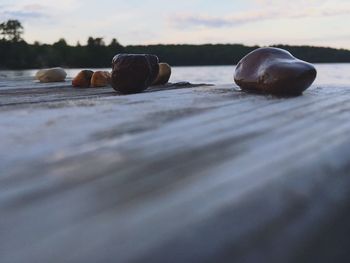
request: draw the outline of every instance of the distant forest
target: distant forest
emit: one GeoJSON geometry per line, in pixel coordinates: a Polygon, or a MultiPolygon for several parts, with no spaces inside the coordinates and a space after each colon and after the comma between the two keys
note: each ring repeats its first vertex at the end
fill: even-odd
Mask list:
{"type": "MultiPolygon", "coordinates": [[[[0,33],[3,37],[0,40],[0,69],[24,69],[60,66],[68,68],[89,68],[110,67],[113,56],[118,53],[149,53],[157,55],[162,62],[166,62],[173,66],[212,65],[232,65],[237,63],[241,58],[254,49],[258,48],[258,46],[246,46],[238,44],[218,44],[214,45],[210,44],[200,45],[173,45],[123,46],[115,38],[108,44],[104,43],[103,38],[97,38],[89,37],[86,44],[82,45],[78,43],[74,46],[69,46],[63,38],[51,45],[38,43],[28,44],[21,38],[23,28],[19,21],[15,20],[10,20],[0,24],[0,33]]],[[[350,50],[328,48],[307,46],[297,46],[275,45],[277,47],[285,49],[289,51],[295,56],[301,59],[314,63],[337,63],[350,62],[350,50]]]]}

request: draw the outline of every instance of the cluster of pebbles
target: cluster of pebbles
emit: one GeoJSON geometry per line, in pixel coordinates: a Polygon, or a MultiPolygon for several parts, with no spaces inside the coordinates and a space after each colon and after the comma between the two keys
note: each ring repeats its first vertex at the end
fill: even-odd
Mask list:
{"type": "Polygon", "coordinates": [[[99,87],[104,87],[109,85],[111,81],[111,75],[112,74],[107,71],[98,71],[94,72],[90,70],[81,70],[77,75],[72,81],[72,86],[75,87],[79,87],[83,88],[94,87],[94,88],[99,87]]]}
{"type": "MultiPolygon", "coordinates": [[[[235,83],[244,91],[281,95],[301,95],[314,81],[317,74],[315,67],[311,64],[296,58],[290,53],[282,49],[268,47],[256,49],[244,57],[238,64],[235,70],[234,77],[235,83]]],[[[112,61],[112,72],[84,70],[80,71],[76,77],[72,80],[72,86],[85,88],[90,87],[104,87],[110,85],[117,91],[123,94],[132,94],[142,92],[150,86],[161,85],[168,83],[171,75],[171,67],[166,63],[159,63],[158,56],[147,54],[117,54],[112,61]]],[[[41,70],[36,74],[36,78],[41,82],[49,82],[64,81],[67,74],[62,68],[53,68],[51,69],[41,70]]]]}

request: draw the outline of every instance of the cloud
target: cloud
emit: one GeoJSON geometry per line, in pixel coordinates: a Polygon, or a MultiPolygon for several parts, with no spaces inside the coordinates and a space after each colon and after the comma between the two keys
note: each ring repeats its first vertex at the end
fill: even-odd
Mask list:
{"type": "Polygon", "coordinates": [[[43,13],[45,12],[35,11],[17,10],[13,10],[11,11],[4,11],[0,12],[0,16],[1,18],[5,18],[4,20],[12,19],[25,20],[33,18],[40,18],[47,17],[47,14],[43,13]]]}
{"type": "Polygon", "coordinates": [[[293,5],[288,2],[282,1],[278,3],[272,0],[258,0],[260,8],[249,11],[244,11],[224,16],[214,16],[202,14],[194,14],[184,13],[171,15],[167,22],[172,26],[180,28],[187,27],[204,27],[208,28],[227,27],[232,27],[244,24],[267,20],[284,19],[291,19],[315,17],[327,17],[343,15],[350,15],[350,3],[343,2],[330,4],[330,1],[322,4],[317,4],[311,1],[310,3],[303,6],[293,2],[293,5]]]}
{"type": "Polygon", "coordinates": [[[270,11],[269,13],[265,13],[260,11],[254,11],[256,12],[241,13],[233,15],[227,16],[216,16],[189,14],[176,14],[170,17],[168,21],[170,25],[181,28],[185,26],[196,27],[230,27],[239,25],[251,22],[260,21],[268,19],[275,18],[278,13],[270,11]]]}
{"type": "Polygon", "coordinates": [[[17,3],[5,5],[0,5],[0,19],[1,21],[9,19],[17,19],[23,21],[29,21],[34,20],[40,18],[45,18],[50,19],[55,17],[59,17],[60,15],[78,8],[81,3],[80,0],[60,0],[59,2],[51,0],[48,0],[43,3],[39,3],[28,0],[22,0],[21,3],[17,3]]]}
{"type": "Polygon", "coordinates": [[[31,5],[24,5],[20,6],[16,5],[11,5],[1,6],[0,16],[1,20],[16,19],[23,21],[21,20],[26,20],[40,18],[46,17],[49,15],[47,15],[45,6],[38,4],[33,4],[31,5]]]}

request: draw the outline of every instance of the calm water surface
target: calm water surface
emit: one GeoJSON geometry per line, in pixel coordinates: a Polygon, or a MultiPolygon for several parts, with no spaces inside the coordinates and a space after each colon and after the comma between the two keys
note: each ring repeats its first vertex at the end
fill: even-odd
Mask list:
{"type": "MultiPolygon", "coordinates": [[[[228,84],[233,82],[233,78],[234,66],[197,66],[195,67],[173,67],[172,74],[170,81],[172,82],[187,81],[194,83],[228,84]]],[[[318,71],[318,75],[315,84],[325,86],[327,85],[332,86],[350,86],[350,63],[348,64],[315,64],[318,71]]],[[[33,81],[33,78],[37,70],[31,70],[9,71],[0,70],[0,88],[14,87],[14,85],[9,85],[9,83],[14,84],[14,82],[33,81]]],[[[69,81],[82,69],[66,69],[68,75],[66,80],[69,81]]],[[[111,70],[108,68],[104,69],[97,69],[100,70],[111,70]]]]}

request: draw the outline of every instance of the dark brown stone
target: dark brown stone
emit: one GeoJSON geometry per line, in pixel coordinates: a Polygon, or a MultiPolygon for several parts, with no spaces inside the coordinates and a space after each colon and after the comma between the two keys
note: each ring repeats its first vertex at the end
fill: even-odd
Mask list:
{"type": "Polygon", "coordinates": [[[137,54],[118,54],[113,58],[112,63],[112,86],[115,90],[120,92],[124,94],[128,94],[137,93],[144,91],[147,87],[151,85],[156,78],[158,74],[159,68],[158,61],[159,63],[158,57],[154,55],[144,54],[143,55],[137,54]]]}
{"type": "Polygon", "coordinates": [[[317,74],[315,67],[311,64],[296,58],[287,51],[276,48],[259,48],[245,56],[237,65],[234,76],[235,83],[244,90],[261,92],[273,94],[288,95],[299,95],[311,85],[315,79],[317,74]]]}

